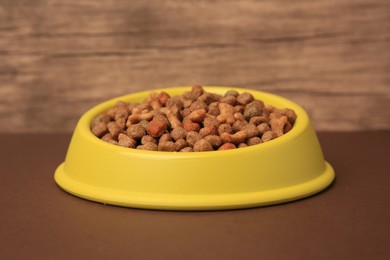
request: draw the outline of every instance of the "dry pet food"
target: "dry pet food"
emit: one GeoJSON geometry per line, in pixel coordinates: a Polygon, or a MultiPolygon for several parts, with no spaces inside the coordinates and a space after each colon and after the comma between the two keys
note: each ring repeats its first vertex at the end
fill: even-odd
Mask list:
{"type": "Polygon", "coordinates": [[[223,95],[206,92],[202,86],[196,85],[190,90],[179,96],[171,96],[165,92],[157,93],[153,92],[141,103],[128,103],[121,101],[112,108],[96,117],[91,124],[91,130],[94,135],[107,142],[115,145],[142,150],[180,152],[195,152],[234,149],[257,145],[279,137],[291,130],[297,117],[294,111],[288,108],[279,109],[269,105],[265,105],[262,100],[257,100],[248,92],[239,93],[234,90],[229,90],[223,95]]]}

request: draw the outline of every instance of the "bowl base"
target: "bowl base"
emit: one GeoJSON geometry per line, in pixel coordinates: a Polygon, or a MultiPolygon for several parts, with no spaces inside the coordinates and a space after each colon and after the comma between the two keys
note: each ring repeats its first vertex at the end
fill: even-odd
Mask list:
{"type": "Polygon", "coordinates": [[[197,211],[204,210],[219,210],[248,208],[278,204],[296,200],[313,195],[321,191],[330,185],[335,178],[335,174],[332,167],[329,163],[325,162],[325,169],[323,173],[315,179],[293,186],[270,190],[256,192],[232,194],[218,194],[196,195],[136,193],[129,191],[107,189],[100,187],[92,186],[75,180],[68,176],[64,170],[64,162],[59,166],[55,173],[55,181],[62,189],[76,196],[89,200],[112,205],[136,208],[164,210],[197,211]]]}

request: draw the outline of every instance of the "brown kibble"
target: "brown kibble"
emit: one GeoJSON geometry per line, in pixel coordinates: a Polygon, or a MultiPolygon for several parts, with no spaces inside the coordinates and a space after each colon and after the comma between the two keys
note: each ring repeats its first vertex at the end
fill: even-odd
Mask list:
{"type": "Polygon", "coordinates": [[[169,141],[165,142],[159,142],[158,147],[158,151],[168,151],[173,152],[171,151],[176,151],[176,147],[175,143],[172,142],[172,141],[169,141]]]}
{"type": "Polygon", "coordinates": [[[194,102],[190,105],[189,109],[192,111],[190,112],[195,111],[201,109],[208,110],[208,105],[205,103],[198,100],[194,102]]]}
{"type": "Polygon", "coordinates": [[[160,143],[165,142],[172,141],[172,139],[171,134],[167,133],[165,134],[164,134],[160,137],[159,142],[160,143]]]}
{"type": "Polygon", "coordinates": [[[237,101],[235,96],[234,96],[231,95],[227,96],[221,99],[220,102],[230,104],[228,105],[235,106],[237,103],[237,101]]]}
{"type": "Polygon", "coordinates": [[[186,117],[192,112],[190,108],[184,108],[184,109],[180,111],[180,113],[183,119],[184,118],[186,117]]]}
{"type": "Polygon", "coordinates": [[[117,122],[109,122],[107,125],[108,130],[111,135],[113,138],[117,138],[119,134],[121,131],[121,130],[116,123],[117,122]]]}
{"type": "Polygon", "coordinates": [[[253,117],[257,116],[261,116],[262,114],[262,109],[259,108],[255,106],[250,106],[252,107],[246,107],[244,113],[245,118],[248,120],[249,120],[253,117]]]}
{"type": "Polygon", "coordinates": [[[147,126],[146,130],[149,135],[155,138],[159,137],[164,134],[167,129],[167,124],[165,120],[158,118],[154,118],[147,126]]]}
{"type": "Polygon", "coordinates": [[[151,136],[149,135],[144,135],[141,139],[141,144],[143,145],[147,143],[151,143],[149,142],[157,144],[157,140],[151,136]]]}
{"type": "Polygon", "coordinates": [[[248,137],[248,131],[246,130],[241,130],[241,131],[234,133],[236,134],[222,133],[220,136],[221,139],[223,143],[229,143],[238,144],[244,142],[248,137]]]}
{"type": "Polygon", "coordinates": [[[271,131],[275,133],[277,137],[282,136],[284,133],[284,129],[286,125],[288,122],[287,116],[282,116],[278,118],[272,114],[270,116],[271,120],[270,121],[271,131]]]}
{"type": "Polygon", "coordinates": [[[235,107],[234,105],[235,112],[238,112],[243,113],[245,109],[245,107],[241,105],[236,105],[235,107]]]}
{"type": "Polygon", "coordinates": [[[214,135],[218,134],[218,128],[215,126],[211,125],[209,126],[205,126],[199,130],[199,134],[203,137],[210,135],[214,135]]]}
{"type": "Polygon", "coordinates": [[[232,126],[232,128],[233,132],[237,132],[243,129],[243,127],[247,125],[249,123],[245,120],[237,120],[232,126]]]}
{"type": "Polygon", "coordinates": [[[249,123],[256,125],[259,125],[263,123],[267,123],[268,121],[266,117],[264,116],[255,116],[251,118],[250,117],[249,123]]]}
{"type": "Polygon", "coordinates": [[[201,135],[197,132],[193,131],[190,131],[187,133],[186,140],[187,141],[189,146],[194,146],[194,145],[198,140],[202,139],[201,135]]]}
{"type": "Polygon", "coordinates": [[[239,94],[239,96],[237,98],[237,102],[241,104],[242,105],[246,105],[252,102],[253,100],[254,102],[254,98],[253,95],[247,92],[246,92],[239,94]]]}
{"type": "Polygon", "coordinates": [[[91,130],[94,135],[98,137],[102,137],[104,135],[108,132],[108,129],[105,123],[104,122],[100,122],[93,126],[91,130]]]}
{"type": "Polygon", "coordinates": [[[198,100],[203,102],[207,104],[208,105],[213,102],[221,101],[219,100],[223,97],[222,96],[214,93],[204,93],[200,96],[199,96],[198,100]]]}
{"type": "Polygon", "coordinates": [[[220,124],[220,123],[215,117],[209,116],[205,118],[203,122],[203,125],[206,126],[214,126],[218,128],[220,124]]]}
{"type": "Polygon", "coordinates": [[[242,130],[246,130],[247,132],[247,138],[249,138],[257,136],[261,133],[260,132],[255,125],[252,124],[248,124],[243,127],[242,126],[242,130]]]}
{"type": "Polygon", "coordinates": [[[104,141],[121,146],[154,151],[178,151],[182,152],[219,150],[239,148],[254,145],[274,139],[290,131],[297,117],[296,112],[288,108],[276,108],[269,104],[265,105],[262,100],[256,100],[252,94],[248,92],[239,93],[234,90],[229,90],[223,95],[206,92],[201,85],[194,85],[190,91],[186,91],[181,95],[172,97],[166,92],[151,92],[148,97],[140,103],[127,103],[123,101],[117,102],[114,107],[96,116],[91,123],[91,132],[104,141]]]}
{"type": "Polygon", "coordinates": [[[218,116],[220,113],[219,107],[217,106],[219,106],[219,102],[213,102],[208,105],[208,114],[214,116],[218,116]]]}
{"type": "Polygon", "coordinates": [[[247,145],[250,146],[262,143],[262,141],[259,137],[255,136],[257,137],[252,137],[247,140],[247,145]]]}
{"type": "Polygon", "coordinates": [[[271,131],[268,131],[264,133],[261,138],[263,142],[266,142],[271,140],[277,137],[275,133],[271,131]]]}
{"type": "Polygon", "coordinates": [[[218,128],[218,132],[220,136],[223,133],[229,133],[229,134],[233,133],[233,130],[231,125],[229,124],[220,124],[218,128]]]}
{"type": "Polygon", "coordinates": [[[121,107],[117,107],[115,112],[114,119],[116,120],[120,118],[126,118],[124,119],[128,118],[129,114],[127,107],[123,106],[119,106],[121,107]]]}
{"type": "Polygon", "coordinates": [[[224,96],[226,97],[229,96],[238,97],[239,95],[239,93],[235,90],[228,90],[225,94],[224,96]]]}
{"type": "Polygon", "coordinates": [[[249,146],[245,143],[241,143],[236,147],[239,148],[244,148],[249,146]]]}
{"type": "Polygon", "coordinates": [[[168,110],[166,114],[167,117],[169,122],[172,129],[174,129],[178,127],[181,127],[182,125],[182,124],[177,115],[176,115],[170,110],[168,110]]]}
{"type": "Polygon", "coordinates": [[[222,145],[222,143],[221,138],[217,135],[209,135],[204,138],[204,140],[205,140],[209,142],[213,148],[216,148],[222,145]]]}
{"type": "Polygon", "coordinates": [[[136,125],[131,125],[128,127],[126,132],[129,137],[134,139],[137,140],[141,139],[146,133],[145,129],[142,125],[138,124],[134,124],[136,125]]]}
{"type": "Polygon", "coordinates": [[[187,132],[183,127],[178,127],[174,128],[171,132],[171,135],[172,137],[175,141],[179,139],[183,139],[186,138],[187,132]]]}
{"type": "Polygon", "coordinates": [[[146,112],[148,113],[138,114],[133,114],[128,117],[126,125],[129,126],[131,124],[135,124],[139,123],[139,122],[144,120],[148,121],[152,119],[153,117],[153,113],[151,112],[146,112]]]}
{"type": "Polygon", "coordinates": [[[176,147],[176,151],[179,151],[188,146],[188,142],[184,139],[178,139],[178,141],[177,139],[175,143],[176,147]]]}
{"type": "Polygon", "coordinates": [[[96,117],[93,119],[92,124],[91,126],[93,127],[99,123],[100,123],[102,122],[107,123],[111,121],[111,117],[106,113],[101,113],[103,114],[100,114],[96,117]]]}
{"type": "Polygon", "coordinates": [[[184,120],[188,120],[192,122],[200,123],[201,122],[205,119],[206,115],[206,110],[204,109],[197,109],[189,114],[184,120]]]}
{"type": "Polygon", "coordinates": [[[219,105],[220,115],[217,116],[217,120],[222,123],[227,123],[232,125],[236,120],[234,116],[235,111],[234,107],[226,103],[219,103],[219,105]]]}
{"type": "Polygon", "coordinates": [[[101,136],[101,138],[103,141],[108,142],[111,140],[113,140],[113,139],[110,133],[105,134],[102,138],[101,136]]]}
{"type": "Polygon", "coordinates": [[[198,132],[200,129],[200,125],[198,123],[190,122],[192,121],[187,121],[183,123],[183,127],[187,132],[194,131],[198,132]]]}
{"type": "Polygon", "coordinates": [[[186,147],[182,149],[181,148],[180,152],[193,152],[193,147],[186,147]]]}
{"type": "Polygon", "coordinates": [[[158,149],[158,148],[157,144],[156,144],[152,142],[147,142],[149,143],[146,143],[142,145],[137,146],[136,148],[142,150],[157,151],[158,149]]]}
{"type": "Polygon", "coordinates": [[[119,118],[115,120],[115,123],[121,131],[125,129],[126,125],[126,119],[124,118],[119,118]]]}
{"type": "Polygon", "coordinates": [[[234,149],[237,147],[232,143],[227,143],[223,144],[222,146],[220,146],[218,150],[227,150],[234,149]]]}
{"type": "Polygon", "coordinates": [[[259,130],[260,134],[264,134],[266,132],[271,130],[270,125],[269,127],[268,123],[262,123],[258,125],[257,128],[259,130]]]}
{"type": "Polygon", "coordinates": [[[121,146],[131,148],[135,148],[135,147],[137,143],[136,141],[125,134],[121,133],[120,133],[118,137],[118,145],[121,146]]]}
{"type": "Polygon", "coordinates": [[[201,96],[204,92],[204,90],[202,86],[200,85],[194,85],[191,90],[191,92],[192,96],[196,99],[201,96]]]}
{"type": "Polygon", "coordinates": [[[171,98],[169,94],[163,91],[158,94],[158,99],[159,103],[163,106],[166,106],[167,101],[171,98]]]}
{"type": "Polygon", "coordinates": [[[245,119],[244,115],[240,112],[235,112],[234,115],[233,115],[236,120],[246,121],[245,120],[245,119]]]}
{"type": "Polygon", "coordinates": [[[118,145],[118,142],[112,139],[107,141],[107,142],[111,144],[118,145]]]}
{"type": "Polygon", "coordinates": [[[194,152],[211,151],[213,151],[213,147],[212,146],[209,142],[204,139],[201,139],[199,140],[195,143],[193,148],[194,150],[194,152]]]}

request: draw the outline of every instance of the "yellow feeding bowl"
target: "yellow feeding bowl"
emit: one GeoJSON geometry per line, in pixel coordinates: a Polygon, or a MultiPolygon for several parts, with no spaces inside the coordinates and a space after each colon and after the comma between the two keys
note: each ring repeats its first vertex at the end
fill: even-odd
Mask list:
{"type": "MultiPolygon", "coordinates": [[[[90,127],[92,120],[99,114],[114,106],[117,101],[140,102],[149,95],[149,91],[119,97],[100,104],[85,113],[79,121],[73,135],[65,161],[55,171],[55,180],[60,187],[72,194],[90,200],[108,204],[139,208],[171,210],[215,210],[253,207],[280,203],[295,200],[312,195],[326,188],[334,179],[334,170],[324,159],[318,139],[306,113],[300,106],[282,97],[263,92],[245,89],[221,87],[203,87],[209,92],[222,94],[231,89],[241,92],[250,92],[255,98],[278,108],[291,108],[296,112],[297,118],[292,130],[282,136],[268,142],[244,148],[219,151],[197,152],[169,152],[149,151],[120,147],[101,140],[92,134],[90,127]]],[[[160,89],[154,91],[167,91],[171,96],[180,95],[190,87],[160,89]]]]}

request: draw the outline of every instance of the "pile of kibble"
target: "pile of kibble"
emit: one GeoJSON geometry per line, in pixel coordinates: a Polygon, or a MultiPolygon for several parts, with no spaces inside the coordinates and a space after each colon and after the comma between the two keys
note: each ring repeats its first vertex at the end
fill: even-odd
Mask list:
{"type": "Polygon", "coordinates": [[[257,100],[248,92],[239,93],[234,90],[229,90],[223,95],[206,92],[202,86],[196,85],[190,90],[179,96],[171,96],[163,91],[159,93],[152,92],[142,103],[128,103],[120,101],[112,108],[96,117],[91,124],[91,130],[94,135],[111,144],[144,150],[163,151],[192,152],[234,149],[260,144],[281,136],[291,130],[296,119],[296,114],[292,109],[286,108],[281,109],[265,104],[261,100],[257,100]]]}

